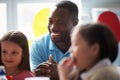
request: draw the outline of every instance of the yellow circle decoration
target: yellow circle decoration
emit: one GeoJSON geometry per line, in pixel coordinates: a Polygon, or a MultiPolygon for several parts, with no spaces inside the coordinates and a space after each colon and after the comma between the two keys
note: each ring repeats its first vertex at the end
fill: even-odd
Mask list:
{"type": "Polygon", "coordinates": [[[43,34],[47,32],[48,32],[47,25],[48,27],[48,18],[50,14],[50,9],[48,8],[44,8],[38,12],[35,17],[33,23],[33,29],[34,37],[38,37],[43,34]]]}
{"type": "Polygon", "coordinates": [[[48,8],[43,8],[39,11],[38,12],[35,16],[34,20],[33,21],[33,26],[32,30],[33,28],[33,33],[34,37],[28,40],[29,46],[30,46],[33,40],[37,37],[41,36],[41,35],[46,33],[47,31],[48,33],[47,24],[48,26],[48,21],[50,13],[50,9],[48,8]]]}

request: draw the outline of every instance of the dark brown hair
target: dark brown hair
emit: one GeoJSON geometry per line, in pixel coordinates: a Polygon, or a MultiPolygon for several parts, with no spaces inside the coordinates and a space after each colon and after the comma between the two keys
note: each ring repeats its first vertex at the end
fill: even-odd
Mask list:
{"type": "Polygon", "coordinates": [[[100,48],[99,53],[99,60],[103,59],[104,58],[109,58],[111,61],[112,62],[115,60],[118,54],[118,43],[114,35],[110,29],[108,28],[109,27],[101,23],[91,23],[89,24],[88,24],[76,27],[73,29],[73,33],[76,32],[78,32],[84,39],[89,45],[93,45],[94,43],[98,43],[100,48]]]}
{"type": "MultiPolygon", "coordinates": [[[[1,44],[3,41],[10,41],[15,43],[18,44],[22,49],[23,50],[22,60],[21,60],[21,63],[18,65],[19,69],[21,69],[21,70],[30,70],[30,63],[29,63],[29,47],[28,47],[28,41],[26,37],[22,32],[19,31],[10,31],[10,32],[8,32],[0,39],[0,52],[1,52],[1,44]]],[[[0,59],[0,64],[4,64],[1,62],[1,59],[0,59]]],[[[2,55],[0,54],[0,56],[2,55]]],[[[0,58],[1,58],[1,57],[0,58]]]]}

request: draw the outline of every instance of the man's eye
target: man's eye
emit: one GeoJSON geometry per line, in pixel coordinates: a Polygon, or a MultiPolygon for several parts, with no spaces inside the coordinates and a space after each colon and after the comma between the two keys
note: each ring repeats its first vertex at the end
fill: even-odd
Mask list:
{"type": "Polygon", "coordinates": [[[50,19],[49,23],[53,23],[52,19],[51,21],[50,19]]]}
{"type": "Polygon", "coordinates": [[[58,24],[65,24],[62,22],[58,22],[58,24]]]}
{"type": "Polygon", "coordinates": [[[53,22],[50,18],[49,20],[49,24],[52,24],[53,22]]]}
{"type": "Polygon", "coordinates": [[[64,26],[66,25],[62,22],[57,22],[56,25],[59,26],[64,26]]]}

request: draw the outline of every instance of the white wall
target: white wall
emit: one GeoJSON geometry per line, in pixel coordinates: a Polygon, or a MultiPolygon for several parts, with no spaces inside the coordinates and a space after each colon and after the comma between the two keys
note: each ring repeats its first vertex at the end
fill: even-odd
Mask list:
{"type": "Polygon", "coordinates": [[[84,18],[85,21],[86,19],[86,23],[87,22],[91,21],[92,18],[91,13],[92,8],[119,8],[120,10],[120,0],[81,0],[82,4],[82,6],[83,12],[82,10],[83,13],[82,14],[84,18]]]}

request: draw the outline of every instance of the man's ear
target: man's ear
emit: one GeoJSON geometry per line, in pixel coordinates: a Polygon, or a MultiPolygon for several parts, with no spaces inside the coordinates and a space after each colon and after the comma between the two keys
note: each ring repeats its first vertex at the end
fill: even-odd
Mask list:
{"type": "Polygon", "coordinates": [[[78,24],[79,20],[78,18],[76,19],[74,19],[73,24],[73,26],[76,26],[78,24]]]}

